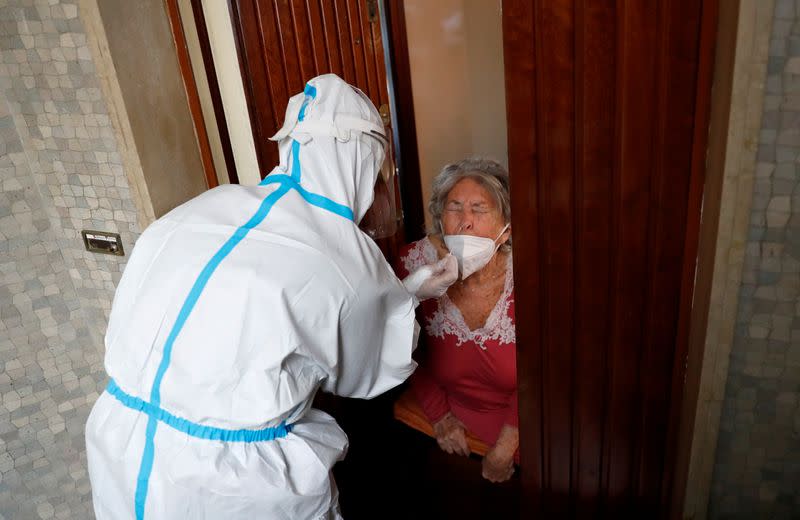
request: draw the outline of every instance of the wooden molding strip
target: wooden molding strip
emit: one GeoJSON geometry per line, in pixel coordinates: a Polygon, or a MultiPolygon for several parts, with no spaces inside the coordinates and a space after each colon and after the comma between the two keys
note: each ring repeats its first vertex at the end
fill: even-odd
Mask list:
{"type": "Polygon", "coordinates": [[[211,188],[218,186],[217,176],[202,110],[198,91],[192,68],[178,5],[176,0],[165,0],[166,7],[177,54],[181,75],[183,81],[198,142],[207,186],[211,188]]]}
{"type": "Polygon", "coordinates": [[[201,0],[190,0],[195,22],[211,98],[214,109],[215,117],[229,180],[232,183],[238,184],[239,180],[226,118],[212,53],[209,37],[201,0]]]}

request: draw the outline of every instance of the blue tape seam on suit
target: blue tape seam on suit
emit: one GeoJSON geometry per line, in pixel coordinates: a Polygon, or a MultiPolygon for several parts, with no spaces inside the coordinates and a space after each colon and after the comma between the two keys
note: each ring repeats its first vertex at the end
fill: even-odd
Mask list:
{"type": "Polygon", "coordinates": [[[354,215],[352,209],[344,205],[337,203],[326,197],[313,193],[307,191],[291,177],[283,174],[273,174],[266,177],[261,181],[260,185],[264,186],[277,183],[295,190],[310,204],[321,208],[341,216],[349,220],[354,220],[354,215]]]}
{"type": "Polygon", "coordinates": [[[291,431],[292,427],[284,422],[277,426],[256,430],[241,429],[237,430],[219,428],[202,425],[174,415],[161,408],[143,400],[125,393],[112,379],[108,384],[106,390],[121,403],[128,408],[141,412],[179,431],[196,438],[229,442],[262,442],[284,437],[291,431]]]}
{"type": "MultiPolygon", "coordinates": [[[[291,178],[299,183],[301,179],[301,172],[299,158],[299,151],[300,143],[293,139],[292,146],[292,154],[293,160],[291,178]]],[[[305,98],[299,112],[298,121],[303,121],[305,116],[305,111],[310,100],[315,98],[317,94],[316,88],[312,85],[306,84],[304,90],[305,98]]]]}
{"type": "MultiPolygon", "coordinates": [[[[143,520],[145,506],[154,456],[154,439],[158,422],[161,421],[174,427],[165,417],[174,417],[177,422],[182,420],[160,408],[161,395],[160,386],[170,362],[173,345],[213,273],[219,265],[247,234],[253,228],[263,221],[277,201],[292,189],[297,190],[309,203],[352,220],[352,210],[320,195],[308,192],[299,186],[300,176],[299,143],[292,141],[293,161],[291,183],[284,180],[274,181],[281,183],[280,187],[265,198],[256,212],[247,223],[237,229],[206,265],[195,282],[181,308],[165,344],[162,357],[152,387],[149,403],[120,392],[134,400],[130,403],[145,405],[152,413],[148,413],[142,407],[141,412],[147,413],[148,417],[145,435],[145,445],[136,484],[135,499],[135,512],[137,520],[143,520]],[[163,414],[158,413],[159,409],[163,414]]],[[[316,88],[307,84],[304,91],[306,95],[298,119],[303,120],[308,101],[316,96],[316,88]]],[[[185,423],[175,422],[175,424],[188,427],[185,423]]]]}
{"type": "MultiPolygon", "coordinates": [[[[164,347],[163,355],[156,374],[151,392],[150,403],[156,407],[160,407],[160,386],[171,359],[172,348],[175,341],[213,273],[222,261],[247,234],[254,227],[263,220],[277,201],[290,190],[287,186],[282,186],[265,198],[258,210],[245,225],[238,228],[206,265],[195,282],[182,306],[177,319],[171,330],[164,347]]],[[[144,520],[144,510],[154,458],[154,439],[158,420],[153,416],[149,416],[145,437],[145,445],[139,472],[137,478],[137,484],[135,494],[135,510],[137,520],[144,520]]]]}

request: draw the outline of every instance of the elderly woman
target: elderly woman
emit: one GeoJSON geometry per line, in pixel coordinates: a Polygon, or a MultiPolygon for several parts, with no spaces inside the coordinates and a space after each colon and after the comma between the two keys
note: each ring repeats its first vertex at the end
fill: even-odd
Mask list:
{"type": "Polygon", "coordinates": [[[499,163],[488,159],[470,158],[446,166],[435,179],[429,207],[432,217],[432,234],[409,245],[402,251],[398,271],[402,277],[451,253],[458,259],[460,277],[441,298],[424,301],[420,307],[428,351],[411,379],[412,392],[431,424],[438,444],[444,451],[467,456],[470,452],[466,438],[467,431],[491,447],[482,461],[482,476],[493,482],[502,482],[512,477],[518,445],[515,326],[508,173],[499,163]]]}

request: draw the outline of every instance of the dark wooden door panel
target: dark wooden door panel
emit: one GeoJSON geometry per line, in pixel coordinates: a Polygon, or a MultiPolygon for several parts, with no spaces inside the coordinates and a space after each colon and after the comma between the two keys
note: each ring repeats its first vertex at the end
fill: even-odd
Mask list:
{"type": "Polygon", "coordinates": [[[656,127],[659,121],[656,76],[663,53],[657,46],[661,45],[659,8],[655,3],[633,2],[621,5],[617,15],[618,83],[615,88],[616,104],[615,146],[617,151],[612,192],[614,237],[610,249],[613,253],[611,302],[607,317],[611,327],[609,342],[608,388],[605,395],[608,405],[604,435],[604,464],[601,487],[609,511],[617,513],[628,504],[627,497],[636,498],[631,487],[634,476],[636,444],[635,428],[640,410],[640,365],[645,346],[643,342],[649,240],[649,221],[657,193],[652,190],[657,167],[653,150],[656,127]]]}
{"type": "MultiPolygon", "coordinates": [[[[565,2],[541,2],[534,15],[542,22],[537,25],[535,56],[538,66],[549,71],[548,78],[537,77],[536,94],[540,171],[540,222],[558,223],[552,226],[540,226],[542,267],[540,296],[543,316],[540,333],[540,343],[542,347],[543,385],[548,390],[543,399],[541,412],[546,419],[543,430],[543,461],[545,483],[556,491],[570,489],[571,419],[574,387],[571,373],[575,358],[572,321],[575,287],[572,275],[575,260],[574,245],[573,176],[563,174],[574,170],[575,157],[574,148],[575,108],[572,95],[575,85],[572,67],[574,22],[572,6],[565,2]],[[553,49],[547,51],[542,41],[553,49]]],[[[555,510],[568,511],[570,497],[568,493],[555,492],[550,499],[555,510]]]]}
{"type": "Polygon", "coordinates": [[[690,303],[690,291],[681,290],[686,271],[694,266],[694,255],[699,207],[692,203],[702,183],[702,165],[693,163],[698,125],[707,125],[707,120],[696,116],[708,100],[708,84],[698,81],[700,59],[711,51],[712,38],[702,38],[703,17],[714,15],[716,3],[693,0],[625,1],[600,0],[506,0],[503,4],[509,149],[515,253],[522,471],[527,506],[547,517],[614,518],[632,513],[651,519],[665,513],[670,469],[671,412],[683,374],[677,324],[690,303]]]}
{"type": "Polygon", "coordinates": [[[525,1],[503,1],[503,29],[508,135],[508,150],[510,181],[512,200],[512,226],[515,239],[514,249],[515,301],[517,312],[516,328],[521,477],[524,491],[519,504],[531,517],[542,510],[543,500],[542,488],[546,479],[541,461],[543,454],[543,415],[541,411],[544,392],[541,382],[543,367],[541,352],[538,348],[543,317],[539,298],[543,268],[540,258],[541,244],[539,232],[539,200],[541,185],[536,181],[535,168],[538,151],[536,146],[538,131],[536,124],[537,104],[535,99],[534,18],[534,5],[525,1]]]}
{"type": "Polygon", "coordinates": [[[590,3],[575,12],[575,51],[577,72],[575,83],[575,169],[579,172],[591,171],[592,175],[577,176],[575,180],[576,213],[574,234],[576,250],[575,271],[575,373],[574,390],[576,403],[574,419],[577,431],[572,446],[571,459],[576,517],[591,517],[595,512],[602,475],[602,443],[606,402],[605,395],[608,353],[605,347],[611,330],[610,324],[605,314],[612,281],[610,267],[613,260],[608,250],[613,234],[612,211],[613,199],[607,195],[613,191],[615,106],[614,88],[592,88],[604,81],[615,81],[608,72],[615,70],[616,61],[614,29],[617,16],[613,9],[614,0],[590,3]]]}

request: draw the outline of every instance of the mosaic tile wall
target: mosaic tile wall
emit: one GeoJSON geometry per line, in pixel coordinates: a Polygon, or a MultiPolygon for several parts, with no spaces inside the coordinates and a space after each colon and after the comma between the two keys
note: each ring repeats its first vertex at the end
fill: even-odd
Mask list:
{"type": "Polygon", "coordinates": [[[73,519],[93,518],[82,431],[88,412],[106,382],[102,364],[102,341],[113,294],[126,258],[88,253],[83,248],[79,231],[89,229],[119,232],[128,251],[137,235],[136,216],[113,131],[101,92],[76,1],[46,0],[0,0],[0,243],[0,519],[68,518],[73,519]]]}
{"type": "Polygon", "coordinates": [[[749,231],[746,245],[737,319],[719,433],[709,512],[711,519],[800,518],[800,2],[793,0],[776,0],[773,20],[749,231]]]}

